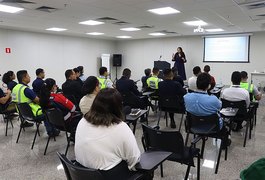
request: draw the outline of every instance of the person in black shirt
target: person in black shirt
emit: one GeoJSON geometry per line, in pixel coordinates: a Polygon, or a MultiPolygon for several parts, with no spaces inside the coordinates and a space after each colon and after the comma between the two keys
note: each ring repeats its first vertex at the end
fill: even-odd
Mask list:
{"type": "Polygon", "coordinates": [[[76,77],[76,81],[80,83],[81,87],[83,86],[83,82],[80,78],[80,70],[78,68],[74,68],[73,70],[75,73],[76,77]]]}
{"type": "Polygon", "coordinates": [[[9,90],[8,89],[6,95],[0,87],[0,111],[2,111],[6,109],[8,105],[9,100],[10,102],[11,96],[11,91],[9,90]]]}
{"type": "MultiPolygon", "coordinates": [[[[171,69],[166,69],[163,71],[164,75],[164,81],[162,81],[158,83],[158,92],[160,97],[171,97],[178,96],[183,97],[186,93],[186,91],[180,83],[176,81],[173,81],[173,73],[171,69]]],[[[176,128],[176,125],[174,119],[174,113],[169,113],[170,118],[171,122],[170,124],[171,128],[176,128]]]]}
{"type": "Polygon", "coordinates": [[[146,82],[149,77],[151,77],[151,70],[152,69],[149,68],[145,69],[144,73],[146,73],[144,74],[146,75],[141,78],[142,84],[142,90],[143,92],[147,90],[148,87],[147,82],[146,82]]]}
{"type": "Polygon", "coordinates": [[[45,74],[44,70],[42,68],[38,68],[36,71],[36,75],[37,77],[33,82],[32,84],[33,90],[36,94],[38,97],[40,93],[40,90],[44,82],[45,74]]]}
{"type": "Polygon", "coordinates": [[[71,69],[69,69],[65,71],[65,73],[66,81],[63,83],[62,88],[63,93],[65,97],[66,97],[73,102],[76,106],[78,109],[80,100],[82,97],[81,88],[82,88],[81,84],[78,82],[76,80],[75,72],[71,69]]]}
{"type": "Polygon", "coordinates": [[[181,76],[179,75],[178,74],[177,68],[176,67],[172,67],[173,77],[173,81],[175,81],[179,82],[182,86],[183,87],[184,86],[184,82],[181,76]]]}
{"type": "Polygon", "coordinates": [[[13,71],[9,71],[3,75],[2,80],[7,86],[7,87],[11,92],[12,90],[17,84],[18,83],[13,80],[16,78],[14,71],[13,73],[13,71]]]}

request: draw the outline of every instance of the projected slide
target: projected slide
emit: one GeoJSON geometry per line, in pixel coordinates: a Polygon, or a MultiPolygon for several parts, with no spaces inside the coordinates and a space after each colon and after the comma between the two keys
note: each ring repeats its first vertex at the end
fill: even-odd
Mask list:
{"type": "Polygon", "coordinates": [[[217,37],[219,36],[213,37],[205,37],[204,40],[204,62],[249,62],[249,35],[244,35],[240,36],[231,36],[225,37],[226,36],[217,37]]]}

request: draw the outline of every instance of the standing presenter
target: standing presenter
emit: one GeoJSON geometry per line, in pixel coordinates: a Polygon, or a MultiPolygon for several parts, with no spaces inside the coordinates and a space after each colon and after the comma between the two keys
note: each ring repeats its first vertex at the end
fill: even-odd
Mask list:
{"type": "Polygon", "coordinates": [[[180,46],[179,48],[178,46],[177,51],[176,53],[173,53],[172,57],[172,61],[175,61],[174,66],[175,67],[177,68],[178,74],[183,78],[181,79],[186,80],[186,76],[184,64],[185,63],[187,62],[185,55],[185,54],[180,46]]]}

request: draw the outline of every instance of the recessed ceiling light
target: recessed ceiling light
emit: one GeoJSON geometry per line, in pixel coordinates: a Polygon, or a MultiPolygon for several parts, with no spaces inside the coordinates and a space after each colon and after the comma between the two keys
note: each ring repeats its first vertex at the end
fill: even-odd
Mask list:
{"type": "Polygon", "coordinates": [[[218,32],[225,31],[223,29],[219,28],[215,29],[205,29],[205,31],[210,32],[218,32]]]}
{"type": "Polygon", "coordinates": [[[119,30],[126,31],[138,31],[142,29],[131,27],[127,28],[123,28],[119,30]]]}
{"type": "Polygon", "coordinates": [[[163,15],[172,14],[179,13],[181,12],[173,8],[169,7],[162,7],[164,8],[150,9],[148,10],[149,12],[154,13],[159,15],[163,15]]]}
{"type": "Polygon", "coordinates": [[[12,13],[16,13],[21,11],[25,9],[23,8],[16,7],[4,5],[0,5],[0,11],[3,12],[12,13]]]}
{"type": "Polygon", "coordinates": [[[167,34],[162,33],[149,33],[149,35],[154,36],[163,36],[167,34]]]}
{"type": "Polygon", "coordinates": [[[88,21],[79,22],[79,24],[88,25],[97,25],[106,24],[104,22],[92,20],[88,20],[88,21]]]}
{"type": "Polygon", "coordinates": [[[182,23],[192,26],[202,26],[207,25],[207,23],[201,20],[198,20],[194,21],[187,21],[182,23]]]}
{"type": "Polygon", "coordinates": [[[94,36],[99,35],[103,35],[105,33],[97,32],[89,32],[91,33],[87,33],[85,34],[92,35],[96,35],[94,36]]]}
{"type": "Polygon", "coordinates": [[[54,27],[53,28],[49,28],[45,30],[52,31],[56,31],[58,32],[62,31],[66,31],[68,29],[54,27]]]}
{"type": "Polygon", "coordinates": [[[133,38],[130,36],[116,36],[116,38],[125,39],[133,38]]]}

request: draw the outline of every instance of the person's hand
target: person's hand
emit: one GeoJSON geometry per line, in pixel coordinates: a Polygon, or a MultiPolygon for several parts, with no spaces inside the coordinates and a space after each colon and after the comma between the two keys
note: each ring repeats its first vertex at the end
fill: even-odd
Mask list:
{"type": "Polygon", "coordinates": [[[7,89],[6,94],[7,95],[11,95],[11,90],[7,89]]]}

